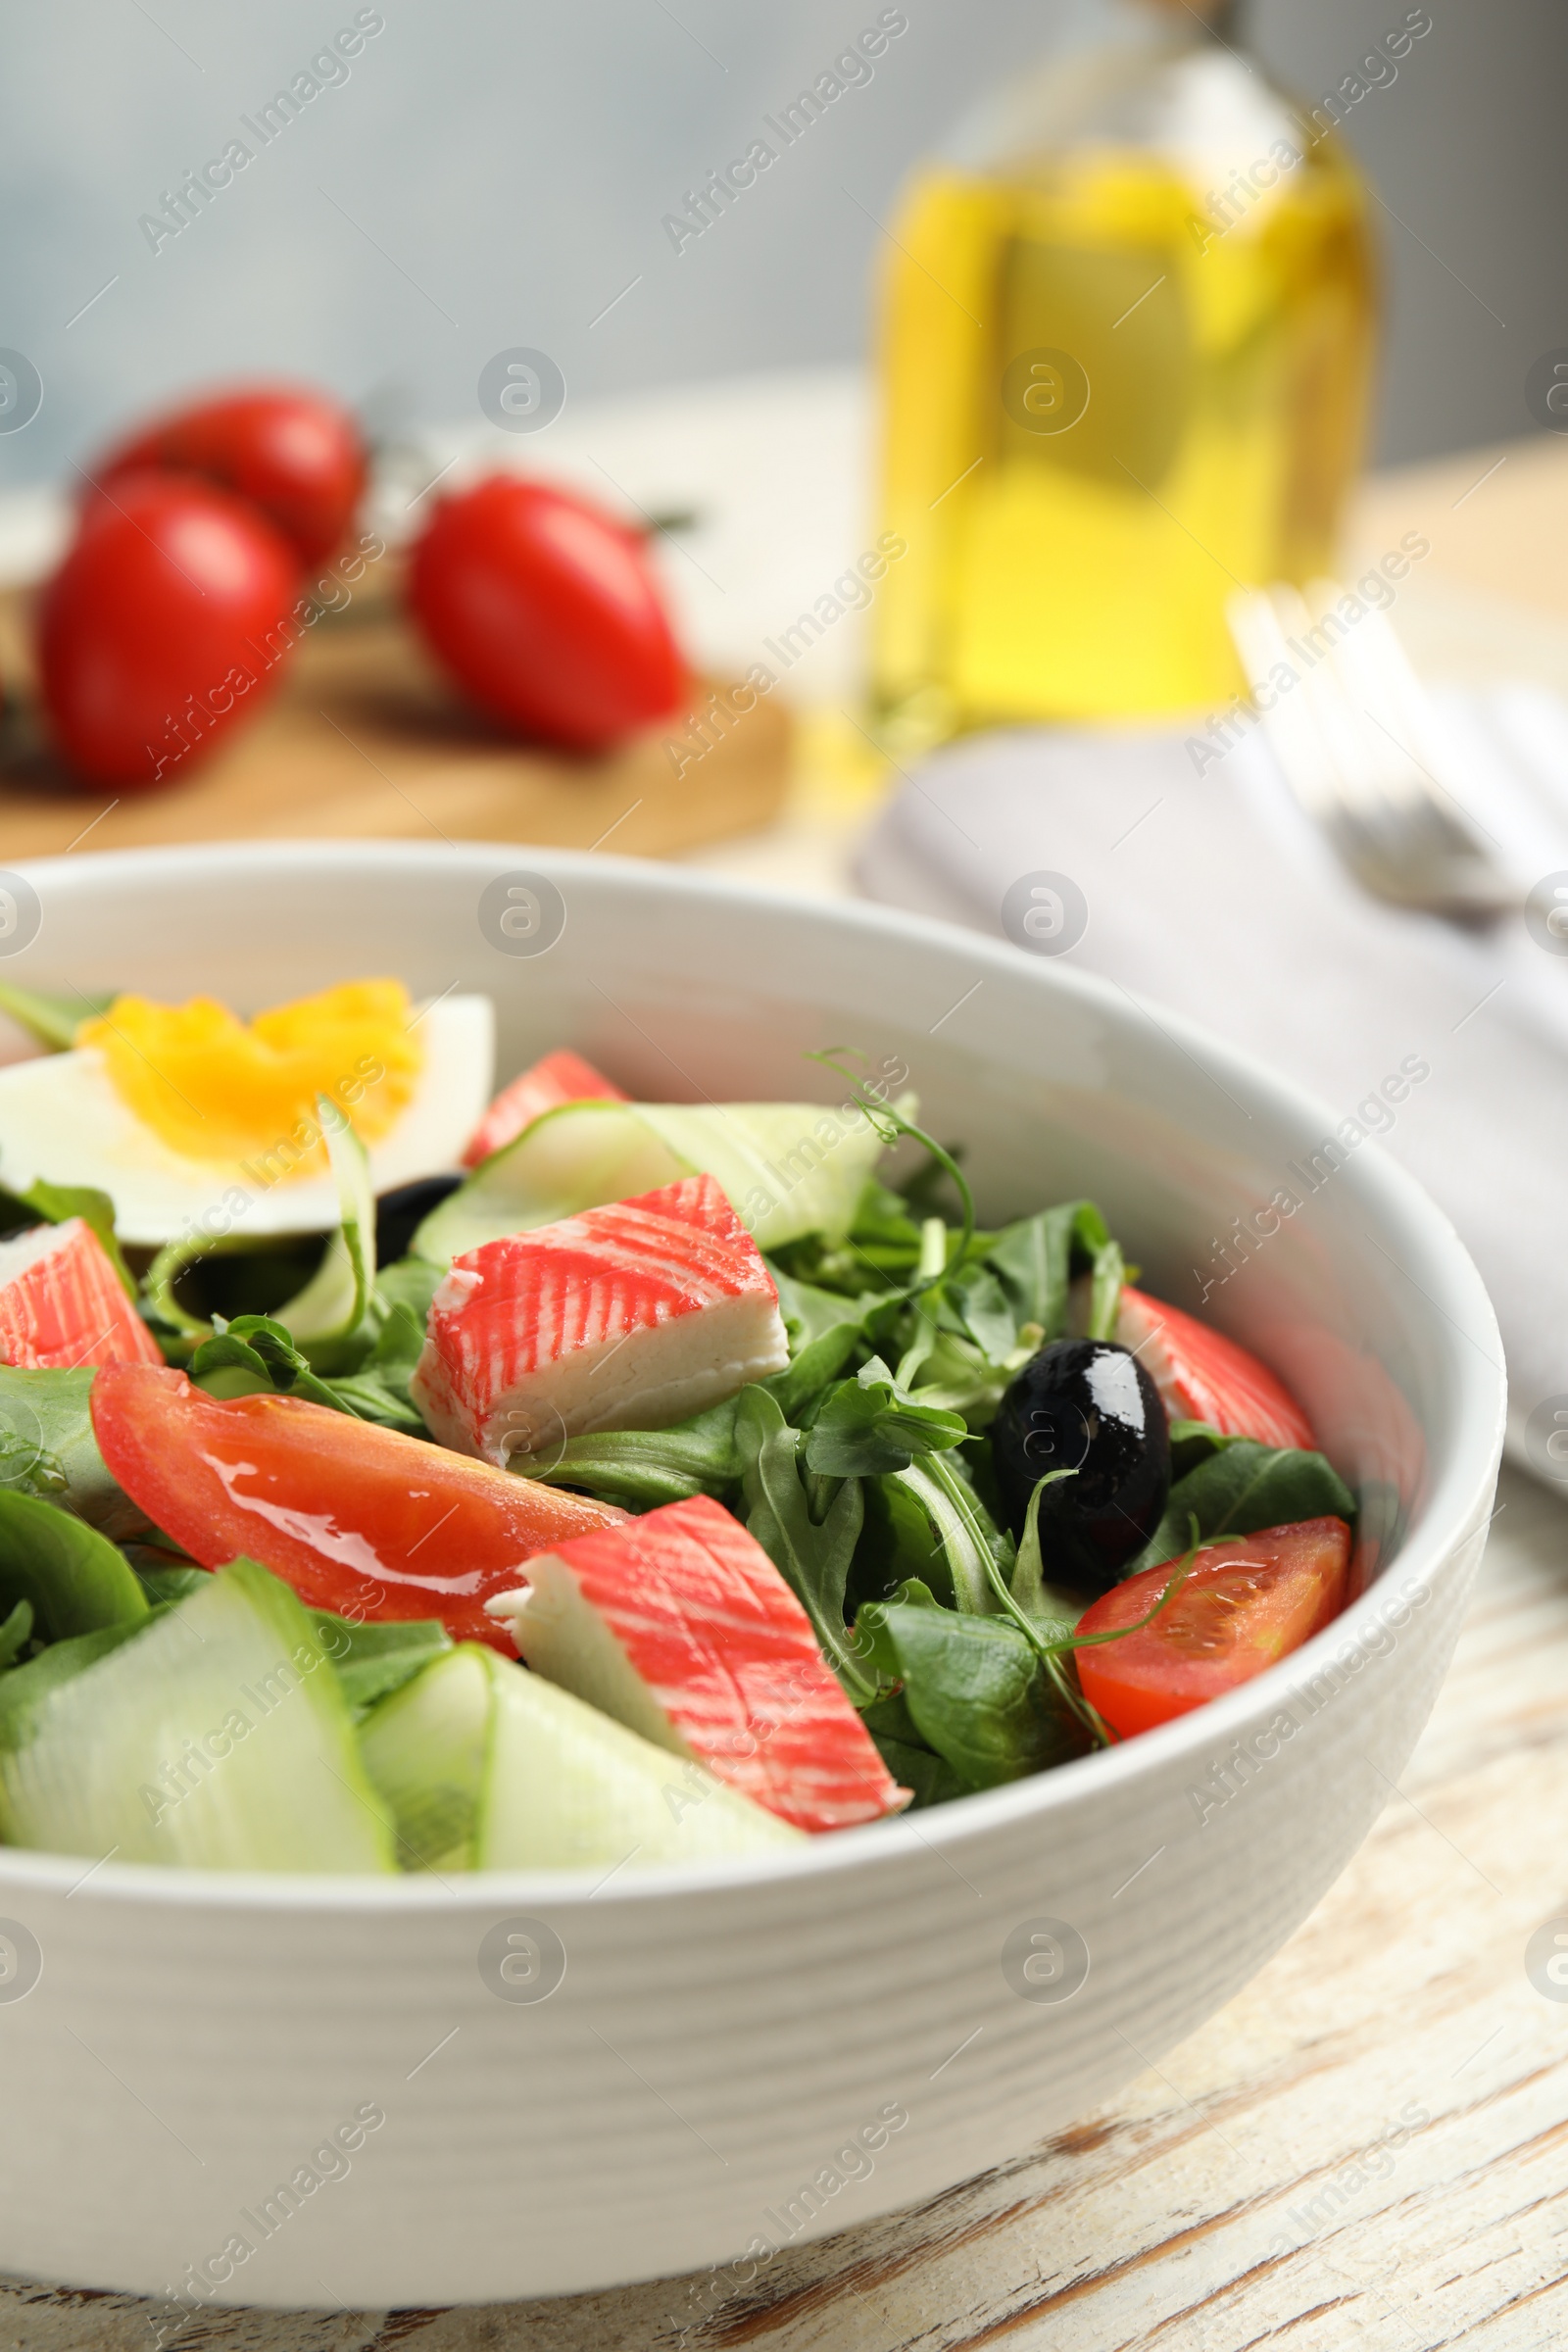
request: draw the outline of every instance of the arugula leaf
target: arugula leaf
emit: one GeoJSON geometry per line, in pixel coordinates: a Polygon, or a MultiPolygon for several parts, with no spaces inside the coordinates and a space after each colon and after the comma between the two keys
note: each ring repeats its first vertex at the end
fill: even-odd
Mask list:
{"type": "Polygon", "coordinates": [[[906,1197],[868,1178],[858,1202],[849,1237],[865,1259],[880,1270],[903,1273],[919,1260],[923,1220],[910,1216],[910,1205],[906,1197]]]}
{"type": "Polygon", "coordinates": [[[410,1396],[408,1384],[422,1348],[422,1334],[410,1308],[400,1302],[392,1307],[358,1372],[328,1380],[316,1373],[284,1325],[272,1317],[239,1316],[195,1349],[188,1368],[193,1383],[218,1398],[269,1392],[294,1396],[347,1415],[371,1421],[423,1439],[426,1426],[410,1396]]]}
{"type": "Polygon", "coordinates": [[[406,1620],[373,1625],[357,1623],[328,1611],[311,1610],[310,1615],[342,1690],[357,1719],[410,1681],[436,1657],[454,1647],[450,1635],[439,1620],[406,1620]]]}
{"type": "Polygon", "coordinates": [[[220,1332],[199,1346],[190,1359],[188,1375],[194,1384],[215,1396],[227,1397],[270,1391],[292,1395],[346,1413],[352,1410],[312,1369],[305,1355],[294,1345],[289,1330],[274,1318],[251,1315],[237,1317],[220,1332]]]}
{"type": "Polygon", "coordinates": [[[1019,1544],[1010,1584],[1011,1596],[1023,1614],[1038,1626],[1049,1642],[1072,1631],[1088,1604],[1080,1597],[1065,1592],[1045,1580],[1038,1523],[1043,1491],[1059,1480],[1077,1475],[1076,1469],[1060,1469],[1045,1474],[1036,1485],[1030,1498],[1023,1537],[1019,1544]]]}
{"type": "Polygon", "coordinates": [[[0,1490],[0,1609],[9,1610],[24,1598],[31,1606],[41,1639],[53,1642],[115,1625],[139,1623],[148,1616],[148,1597],[122,1553],[105,1537],[54,1503],[9,1490],[0,1490]]]}
{"type": "Polygon", "coordinates": [[[895,1782],[913,1792],[909,1811],[921,1810],[974,1792],[948,1761],[921,1743],[910,1744],[886,1734],[873,1732],[872,1740],[895,1782]]]}
{"type": "Polygon", "coordinates": [[[1016,1349],[1019,1336],[1019,1323],[997,1272],[983,1265],[955,1278],[945,1286],[945,1298],[950,1300],[968,1337],[991,1362],[1000,1363],[1016,1349]]]}
{"type": "Polygon", "coordinates": [[[950,1449],[967,1438],[968,1428],[960,1415],[917,1404],[898,1384],[882,1359],[873,1356],[854,1378],[833,1388],[815,1416],[806,1440],[805,1460],[811,1472],[831,1476],[880,1475],[905,1469],[918,1455],[950,1449]]]}
{"type": "Polygon", "coordinates": [[[445,1278],[445,1269],[420,1258],[408,1255],[376,1271],[374,1279],[374,1298],[388,1310],[398,1305],[406,1306],[414,1318],[421,1335],[426,1327],[429,1309],[435,1290],[445,1278]]]}
{"type": "Polygon", "coordinates": [[[996,1615],[1004,1609],[1005,1578],[1014,1564],[1011,1541],[998,1529],[961,1470],[961,1457],[956,1454],[930,1454],[892,1475],[920,1504],[941,1547],[958,1612],[971,1615],[996,1615]]]}
{"type": "Polygon", "coordinates": [[[65,1501],[69,1483],[62,1464],[39,1446],[23,1439],[14,1429],[0,1427],[0,1487],[46,1499],[65,1501]]]}
{"type": "Polygon", "coordinates": [[[0,1668],[9,1668],[15,1664],[22,1649],[30,1639],[34,1618],[31,1603],[24,1597],[18,1600],[0,1628],[0,1668]]]}
{"type": "Polygon", "coordinates": [[[117,1236],[114,1204],[110,1195],[96,1188],[62,1186],[40,1180],[18,1197],[47,1222],[58,1224],[76,1216],[89,1227],[99,1240],[123,1288],[133,1300],[137,1298],[137,1285],[126,1264],[117,1236]]]}
{"type": "Polygon", "coordinates": [[[863,1345],[863,1329],[859,1319],[839,1322],[808,1343],[785,1369],[761,1383],[779,1403],[787,1419],[798,1420],[844,1368],[850,1357],[863,1345]]]}
{"type": "Polygon", "coordinates": [[[890,1599],[904,1583],[915,1577],[934,1591],[946,1606],[955,1602],[946,1553],[922,1499],[910,1490],[900,1474],[863,1479],[864,1526],[851,1568],[845,1612],[852,1619],[865,1601],[890,1599]]]}
{"type": "Polygon", "coordinates": [[[835,1298],[842,1316],[847,1307],[861,1308],[867,1296],[881,1298],[897,1292],[898,1278],[918,1256],[918,1229],[900,1213],[889,1236],[883,1220],[862,1221],[867,1200],[883,1194],[881,1186],[867,1185],[848,1235],[841,1241],[829,1242],[815,1233],[773,1248],[765,1254],[776,1283],[783,1277],[798,1295],[805,1294],[815,1299],[835,1298]],[[880,1277],[887,1286],[879,1292],[874,1286],[880,1277]]]}
{"type": "Polygon", "coordinates": [[[736,1420],[739,1398],[729,1398],[675,1426],[659,1431],[594,1432],[533,1455],[513,1454],[507,1466],[514,1473],[550,1484],[581,1489],[637,1511],[706,1494],[717,1495],[740,1482],[744,1460],[736,1445],[736,1420]]]}
{"type": "Polygon", "coordinates": [[[7,1490],[44,1494],[114,1540],[143,1532],[148,1524],[144,1515],[110,1475],[99,1451],[90,1419],[89,1401],[95,1368],[31,1370],[0,1364],[0,1486],[7,1490]]]}
{"type": "Polygon", "coordinates": [[[1190,1522],[1195,1520],[1202,1543],[1321,1516],[1335,1516],[1353,1523],[1356,1513],[1355,1497],[1320,1452],[1270,1448],[1250,1440],[1239,1440],[1214,1452],[1173,1484],[1164,1513],[1148,1545],[1124,1567],[1123,1578],[1176,1557],[1188,1546],[1190,1522]]]}
{"type": "Polygon", "coordinates": [[[385,1319],[371,1348],[356,1371],[323,1382],[334,1402],[365,1419],[419,1437],[427,1435],[425,1424],[410,1393],[410,1381],[422,1351],[425,1328],[411,1304],[400,1298],[386,1305],[385,1319]]]}
{"type": "Polygon", "coordinates": [[[790,1342],[792,1357],[825,1334],[849,1322],[852,1326],[860,1319],[854,1309],[875,1303],[882,1294],[867,1292],[860,1300],[847,1304],[843,1292],[823,1289],[789,1273],[776,1253],[763,1253],[764,1262],[777,1290],[780,1311],[790,1342]]]}
{"type": "Polygon", "coordinates": [[[830,1501],[820,1522],[813,1519],[800,1474],[801,1432],[787,1424],[777,1400],[757,1385],[742,1391],[735,1417],[735,1442],[742,1463],[749,1531],[768,1553],[807,1610],[820,1647],[854,1702],[860,1705],[875,1694],[876,1684],[858,1662],[853,1638],[845,1621],[845,1595],[850,1565],[863,1525],[863,1495],[858,1479],[847,1479],[830,1501]]]}
{"type": "Polygon", "coordinates": [[[1060,1204],[1010,1225],[992,1241],[985,1256],[1012,1301],[1018,1321],[1040,1325],[1046,1342],[1063,1336],[1067,1328],[1069,1288],[1076,1263],[1086,1261],[1094,1276],[1089,1337],[1112,1337],[1124,1272],[1121,1253],[1096,1204],[1085,1200],[1060,1204]]]}
{"type": "Polygon", "coordinates": [[[969,1787],[948,1761],[929,1747],[921,1738],[902,1693],[894,1693],[861,1710],[861,1719],[894,1778],[913,1794],[912,1810],[920,1810],[971,1792],[969,1787]]]}
{"type": "Polygon", "coordinates": [[[1178,1479],[1216,1452],[1238,1444],[1250,1442],[1237,1436],[1227,1434],[1206,1423],[1177,1418],[1169,1424],[1173,1478],[1178,1479]]]}
{"type": "Polygon", "coordinates": [[[900,1683],[906,1709],[924,1743],[947,1762],[968,1789],[984,1788],[1021,1778],[1086,1751],[1088,1740],[1042,1672],[1039,1659],[1025,1637],[1009,1622],[944,1610],[922,1584],[911,1579],[895,1601],[866,1604],[855,1627],[872,1663],[885,1676],[900,1683]]]}
{"type": "Polygon", "coordinates": [[[943,1328],[931,1334],[927,1325],[927,1344],[914,1346],[900,1361],[899,1375],[918,1405],[961,1413],[973,1434],[989,1426],[1013,1376],[1031,1356],[1039,1343],[1038,1327],[1024,1326],[1024,1343],[1001,1359],[989,1357],[972,1340],[943,1328]],[[1032,1333],[1035,1346],[1027,1344],[1032,1333]]]}

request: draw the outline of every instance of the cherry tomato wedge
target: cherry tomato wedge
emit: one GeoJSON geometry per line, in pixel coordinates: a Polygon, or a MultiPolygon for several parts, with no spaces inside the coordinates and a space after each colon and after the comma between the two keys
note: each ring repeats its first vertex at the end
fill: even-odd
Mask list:
{"type": "Polygon", "coordinates": [[[234,390],[159,418],[101,459],[92,470],[94,486],[102,488],[127,473],[151,468],[196,475],[228,490],[260,509],[294,548],[301,565],[310,566],[336,550],[352,520],[367,479],[367,454],[353,414],[328,396],[301,387],[255,385],[234,390]]]}
{"type": "Polygon", "coordinates": [[[513,730],[580,751],[599,751],[673,709],[684,689],[685,672],[641,538],[583,500],[537,482],[499,473],[440,502],[410,559],[409,599],[414,618],[432,650],[460,685],[491,715],[513,730]]]}
{"type": "Polygon", "coordinates": [[[117,481],[111,493],[85,511],[76,539],[40,598],[37,630],[40,688],[57,745],[83,777],[125,790],[187,773],[261,708],[282,676],[292,639],[279,625],[296,601],[293,553],[262,513],[196,479],[145,472],[117,481]]]}
{"type": "MultiPolygon", "coordinates": [[[[1351,1532],[1342,1519],[1328,1517],[1285,1525],[1199,1549],[1186,1581],[1147,1626],[1116,1639],[1073,1651],[1084,1694],[1123,1739],[1192,1710],[1259,1674],[1332,1621],[1345,1603],[1351,1532]]],[[[1078,1623],[1079,1635],[1111,1633],[1148,1615],[1181,1564],[1173,1560],[1129,1578],[1093,1604],[1078,1623]]]]}
{"type": "Polygon", "coordinates": [[[104,1368],[92,1386],[91,1413],[98,1444],[112,1475],[156,1524],[206,1568],[248,1555],[291,1585],[307,1605],[384,1621],[438,1616],[456,1640],[479,1640],[513,1654],[512,1641],[481,1606],[490,1595],[518,1586],[524,1561],[552,1544],[624,1520],[624,1511],[489,1467],[433,1445],[291,1397],[264,1394],[228,1399],[210,1398],[178,1371],[124,1363],[104,1368]]]}

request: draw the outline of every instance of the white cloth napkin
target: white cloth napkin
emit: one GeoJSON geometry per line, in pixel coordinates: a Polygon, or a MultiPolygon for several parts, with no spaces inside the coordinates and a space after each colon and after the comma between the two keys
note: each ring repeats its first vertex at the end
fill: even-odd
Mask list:
{"type": "MultiPolygon", "coordinates": [[[[1183,735],[1025,731],[970,738],[934,757],[900,790],[861,850],[856,878],[868,896],[1007,936],[1002,905],[1010,886],[1034,872],[1067,875],[1087,902],[1087,928],[1067,953],[1073,963],[1189,1015],[1314,1091],[1400,1158],[1445,1208],[1475,1258],[1498,1313],[1511,1377],[1510,1451],[1542,1477],[1568,1478],[1568,1461],[1544,1450],[1556,1403],[1568,1406],[1568,958],[1545,951],[1517,920],[1482,937],[1388,907],[1359,893],[1291,795],[1258,729],[1200,772],[1183,735]],[[1388,1101],[1416,1064],[1430,1072],[1388,1101]]],[[[1440,697],[1446,771],[1523,891],[1568,865],[1568,706],[1544,688],[1520,686],[1440,697]]],[[[1049,941],[1057,906],[1047,899],[1035,926],[1049,941]]]]}

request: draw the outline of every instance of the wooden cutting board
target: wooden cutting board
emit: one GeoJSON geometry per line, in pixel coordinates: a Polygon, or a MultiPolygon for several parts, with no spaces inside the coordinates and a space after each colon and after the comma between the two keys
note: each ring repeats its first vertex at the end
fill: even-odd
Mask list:
{"type": "MultiPolygon", "coordinates": [[[[508,739],[461,702],[399,617],[392,595],[368,583],[341,616],[327,615],[304,633],[287,681],[257,722],[187,781],[136,791],[81,785],[51,756],[30,707],[29,628],[21,599],[0,599],[0,669],[8,708],[0,732],[0,861],[69,850],[258,837],[488,839],[661,856],[764,826],[777,815],[787,784],[790,722],[777,697],[763,698],[677,775],[665,744],[686,730],[686,718],[662,722],[605,757],[581,760],[508,739]]],[[[705,680],[693,693],[699,710],[716,681],[705,680]]]]}

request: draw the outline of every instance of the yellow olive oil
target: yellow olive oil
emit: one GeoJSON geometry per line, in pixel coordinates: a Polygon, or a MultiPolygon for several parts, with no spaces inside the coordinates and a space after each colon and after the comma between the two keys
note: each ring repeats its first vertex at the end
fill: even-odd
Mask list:
{"type": "Polygon", "coordinates": [[[1243,684],[1226,626],[1225,602],[1239,584],[1309,579],[1332,569],[1340,511],[1362,455],[1375,309],[1363,190],[1341,149],[1217,43],[1163,33],[1141,51],[1102,62],[1062,93],[1059,73],[1025,94],[997,157],[929,166],[908,189],[890,243],[882,320],[882,519],[909,548],[883,587],[875,618],[875,702],[888,743],[911,749],[983,725],[1172,713],[1224,701],[1243,684]]]}

